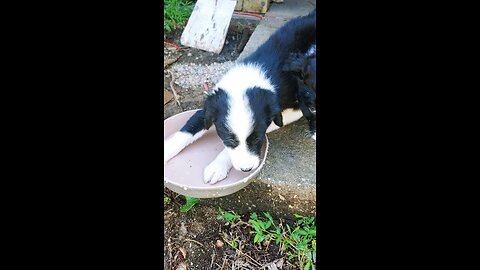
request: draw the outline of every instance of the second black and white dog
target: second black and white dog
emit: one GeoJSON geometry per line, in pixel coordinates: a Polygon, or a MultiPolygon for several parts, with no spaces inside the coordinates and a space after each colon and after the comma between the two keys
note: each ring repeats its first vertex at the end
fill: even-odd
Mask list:
{"type": "MultiPolygon", "coordinates": [[[[252,54],[229,69],[206,97],[203,108],[191,117],[183,127],[165,142],[164,159],[164,164],[187,146],[202,136],[211,126],[215,125],[217,133],[226,148],[204,169],[204,182],[213,184],[225,178],[232,167],[238,171],[249,172],[257,168],[260,163],[260,151],[265,139],[265,134],[285,125],[300,119],[302,115],[297,98],[299,89],[297,78],[290,73],[283,71],[283,66],[291,53],[307,53],[316,41],[316,14],[315,10],[308,15],[291,20],[278,30],[261,46],[252,54]]],[[[316,141],[316,133],[312,136],[316,141]]]]}

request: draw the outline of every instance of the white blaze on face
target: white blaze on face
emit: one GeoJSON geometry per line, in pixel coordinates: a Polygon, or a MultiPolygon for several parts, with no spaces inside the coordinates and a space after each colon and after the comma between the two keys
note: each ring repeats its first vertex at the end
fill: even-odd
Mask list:
{"type": "MultiPolygon", "coordinates": [[[[253,114],[249,106],[247,97],[244,94],[243,99],[243,103],[237,102],[230,102],[229,114],[227,117],[227,125],[232,133],[234,133],[239,141],[239,145],[233,149],[227,147],[227,150],[230,156],[234,169],[248,171],[257,167],[259,163],[259,157],[249,151],[247,144],[247,139],[253,129],[254,121],[253,114]]],[[[237,97],[237,99],[242,99],[242,97],[237,97]]]]}
{"type": "Polygon", "coordinates": [[[228,71],[222,78],[216,87],[225,90],[229,97],[229,113],[226,119],[226,123],[232,133],[236,136],[239,141],[239,145],[235,149],[227,148],[233,167],[237,170],[242,170],[247,171],[255,169],[260,164],[260,157],[251,152],[248,148],[247,143],[247,138],[252,132],[254,124],[254,116],[250,106],[246,92],[249,88],[258,87],[270,91],[275,91],[273,86],[265,75],[260,66],[252,64],[238,64],[228,71]]]}

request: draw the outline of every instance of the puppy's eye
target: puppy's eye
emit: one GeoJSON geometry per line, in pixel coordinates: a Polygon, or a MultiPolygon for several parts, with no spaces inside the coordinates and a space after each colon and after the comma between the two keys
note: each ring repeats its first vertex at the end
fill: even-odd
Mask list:
{"type": "Polygon", "coordinates": [[[223,141],[225,145],[230,147],[235,148],[239,143],[237,139],[233,138],[227,138],[223,141]]]}

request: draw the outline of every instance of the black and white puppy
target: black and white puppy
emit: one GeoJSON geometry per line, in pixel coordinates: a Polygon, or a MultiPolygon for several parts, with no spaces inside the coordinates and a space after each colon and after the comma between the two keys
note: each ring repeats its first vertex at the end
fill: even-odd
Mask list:
{"type": "Polygon", "coordinates": [[[316,44],[312,44],[309,50],[305,54],[299,53],[291,53],[284,66],[283,71],[290,72],[296,76],[299,87],[298,92],[298,99],[300,108],[305,118],[308,119],[310,135],[316,136],[316,44]]]}
{"type": "Polygon", "coordinates": [[[183,127],[165,142],[164,159],[164,164],[187,146],[202,136],[214,124],[217,133],[226,148],[204,169],[204,182],[213,184],[225,178],[232,167],[238,171],[249,172],[257,168],[260,163],[260,151],[265,139],[265,134],[301,118],[302,114],[297,99],[299,87],[295,76],[282,70],[286,60],[290,54],[296,52],[305,54],[316,39],[316,14],[315,10],[308,15],[291,20],[273,34],[269,39],[247,58],[238,62],[226,72],[211,92],[207,95],[202,109],[192,116],[183,127]]]}

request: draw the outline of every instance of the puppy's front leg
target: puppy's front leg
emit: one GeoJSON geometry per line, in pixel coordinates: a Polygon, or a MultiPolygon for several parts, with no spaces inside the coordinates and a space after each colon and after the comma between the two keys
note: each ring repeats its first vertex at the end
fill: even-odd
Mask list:
{"type": "Polygon", "coordinates": [[[309,127],[309,132],[312,139],[316,140],[316,109],[313,107],[309,107],[308,105],[301,101],[300,104],[300,108],[305,118],[307,119],[309,127]]]}
{"type": "Polygon", "coordinates": [[[232,163],[230,158],[226,149],[225,149],[215,158],[216,159],[212,162],[205,168],[204,173],[204,182],[207,183],[214,184],[217,182],[226,178],[228,174],[232,167],[232,163]]]}
{"type": "Polygon", "coordinates": [[[173,134],[169,139],[164,142],[165,146],[164,153],[164,166],[172,158],[178,154],[182,150],[187,146],[203,136],[206,131],[205,127],[204,116],[204,110],[199,110],[192,116],[182,128],[181,130],[173,134]]]}

